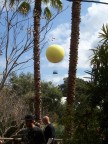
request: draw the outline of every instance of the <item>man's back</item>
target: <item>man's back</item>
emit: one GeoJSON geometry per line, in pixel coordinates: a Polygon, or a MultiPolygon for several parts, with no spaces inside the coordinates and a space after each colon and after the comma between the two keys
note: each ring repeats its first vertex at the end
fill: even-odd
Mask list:
{"type": "Polygon", "coordinates": [[[42,130],[38,127],[37,126],[33,128],[26,128],[23,132],[23,137],[22,135],[23,139],[23,142],[26,144],[44,144],[44,136],[42,130]]]}
{"type": "Polygon", "coordinates": [[[49,138],[54,138],[55,136],[55,130],[52,124],[51,123],[47,125],[44,131],[44,134],[46,142],[47,142],[49,138]]]}

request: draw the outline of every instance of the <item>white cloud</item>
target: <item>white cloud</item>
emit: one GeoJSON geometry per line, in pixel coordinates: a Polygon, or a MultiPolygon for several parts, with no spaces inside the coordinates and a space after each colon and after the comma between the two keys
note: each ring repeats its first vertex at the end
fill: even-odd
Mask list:
{"type": "Polygon", "coordinates": [[[90,49],[92,49],[96,47],[98,42],[99,42],[98,36],[100,31],[101,31],[102,25],[108,23],[107,13],[108,9],[108,6],[107,5],[97,4],[92,3],[92,4],[88,9],[87,13],[80,18],[82,18],[81,21],[80,41],[79,46],[79,53],[78,68],[87,68],[85,69],[89,68],[89,64],[90,62],[89,60],[91,53],[90,49]]]}
{"type": "Polygon", "coordinates": [[[84,29],[83,30],[85,29],[85,31],[89,31],[93,33],[97,31],[99,31],[103,24],[108,22],[107,14],[108,8],[108,6],[107,5],[97,4],[92,3],[91,7],[89,7],[86,15],[82,16],[82,21],[83,25],[85,25],[84,29]]]}
{"type": "MultiPolygon", "coordinates": [[[[55,63],[50,63],[49,61],[47,66],[50,68],[54,68],[52,67],[57,68],[66,68],[67,70],[68,66],[68,62],[65,60],[61,61],[63,62],[55,63]]],[[[46,67],[46,63],[45,65],[42,66],[45,67],[46,67]]]]}
{"type": "Polygon", "coordinates": [[[49,40],[49,45],[53,43],[62,44],[64,44],[68,38],[70,34],[70,24],[69,23],[65,23],[63,24],[59,24],[56,28],[49,32],[48,37],[47,35],[47,39],[49,40]]]}
{"type": "Polygon", "coordinates": [[[82,79],[86,81],[90,81],[90,75],[88,74],[79,74],[81,73],[77,74],[77,78],[78,78],[82,79]]]}
{"type": "Polygon", "coordinates": [[[56,85],[63,83],[63,78],[67,77],[67,74],[61,75],[59,75],[59,72],[58,74],[51,76],[53,75],[46,75],[45,77],[45,81],[50,82],[50,81],[56,85]]]}

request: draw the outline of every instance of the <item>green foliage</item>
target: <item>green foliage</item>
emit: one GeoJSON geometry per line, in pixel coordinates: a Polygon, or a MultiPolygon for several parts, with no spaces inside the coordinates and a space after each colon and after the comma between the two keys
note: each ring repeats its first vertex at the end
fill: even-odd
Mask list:
{"type": "Polygon", "coordinates": [[[62,10],[63,6],[61,0],[50,0],[52,1],[48,0],[43,0],[43,3],[46,5],[49,3],[49,4],[51,7],[46,6],[45,8],[44,11],[45,18],[48,20],[50,20],[52,16],[52,8],[56,9],[58,12],[62,10]]]}
{"type": "Polygon", "coordinates": [[[52,0],[51,5],[53,7],[59,10],[60,11],[63,7],[61,0],[52,0]]]}
{"type": "Polygon", "coordinates": [[[50,0],[52,1],[48,0],[43,0],[44,5],[45,4],[48,4],[48,2],[51,6],[52,7],[58,10],[59,11],[63,8],[63,4],[62,4],[61,0],[50,0]]]}
{"type": "MultiPolygon", "coordinates": [[[[101,113],[100,108],[92,105],[97,101],[100,101],[97,99],[98,97],[98,95],[95,96],[97,96],[96,100],[93,96],[96,89],[94,89],[94,85],[90,82],[87,82],[81,79],[76,79],[76,91],[75,100],[73,106],[73,111],[70,117],[65,116],[63,120],[66,122],[63,122],[69,124],[68,126],[72,127],[73,134],[72,133],[68,140],[65,140],[66,134],[66,132],[64,132],[64,138],[65,144],[71,144],[69,143],[76,144],[92,144],[97,143],[95,144],[100,144],[102,139],[100,132],[100,120],[99,116],[101,113]],[[94,102],[92,101],[93,99],[94,101],[94,102]],[[71,125],[72,122],[72,126],[71,125]]],[[[64,96],[67,92],[67,79],[65,79],[64,84],[60,85],[60,89],[62,90],[64,96]]]]}
{"type": "Polygon", "coordinates": [[[22,73],[18,76],[14,73],[13,72],[10,78],[10,82],[12,86],[11,86],[13,91],[14,91],[19,95],[23,95],[28,93],[29,92],[34,90],[34,82],[33,75],[29,73],[26,74],[22,73]]]}
{"type": "Polygon", "coordinates": [[[44,14],[46,17],[46,19],[50,20],[52,16],[52,13],[50,11],[48,7],[47,6],[44,10],[44,14]]]}
{"type": "Polygon", "coordinates": [[[43,105],[42,103],[43,109],[43,113],[51,113],[49,114],[54,115],[54,113],[59,114],[61,112],[60,109],[62,107],[61,103],[61,99],[63,95],[62,94],[61,89],[60,91],[59,87],[55,86],[50,82],[47,83],[43,82],[42,83],[42,101],[43,105]]]}
{"type": "Polygon", "coordinates": [[[64,126],[62,125],[57,125],[55,126],[55,130],[56,136],[55,137],[59,139],[62,138],[63,138],[64,126]]]}
{"type": "MultiPolygon", "coordinates": [[[[58,12],[62,10],[63,6],[61,0],[50,0],[52,1],[48,0],[43,0],[42,2],[46,5],[44,11],[45,18],[48,20],[50,20],[52,16],[52,11],[51,13],[52,10],[51,9],[52,7],[58,11],[58,12]],[[49,3],[51,7],[48,7],[47,4],[49,3]]],[[[30,10],[31,9],[30,4],[29,2],[23,1],[20,5],[18,9],[18,11],[22,14],[27,15],[30,10]]],[[[10,4],[12,5],[16,2],[20,2],[19,1],[11,0],[10,4]]]]}
{"type": "Polygon", "coordinates": [[[104,25],[102,27],[102,32],[99,33],[99,37],[101,38],[101,42],[103,42],[103,44],[108,44],[108,24],[104,25]]]}
{"type": "Polygon", "coordinates": [[[64,83],[60,85],[59,86],[59,87],[61,90],[63,94],[63,97],[66,97],[67,95],[67,87],[68,79],[66,78],[64,78],[64,83]]]}
{"type": "Polygon", "coordinates": [[[94,52],[93,50],[93,56],[91,62],[91,66],[92,64],[94,68],[92,72],[94,76],[94,79],[95,83],[101,87],[102,85],[103,89],[104,87],[105,89],[108,84],[108,80],[107,82],[108,78],[108,45],[102,45],[98,46],[95,50],[94,52]]]}
{"type": "MultiPolygon", "coordinates": [[[[62,118],[64,114],[64,106],[61,102],[61,98],[63,97],[62,92],[58,86],[56,86],[50,82],[43,82],[41,83],[42,93],[42,111],[43,115],[49,114],[52,118],[54,122],[55,121],[61,123],[62,123],[62,118]]],[[[18,75],[17,76],[14,72],[11,76],[10,74],[10,81],[11,91],[15,93],[18,98],[21,98],[29,108],[28,113],[34,113],[34,80],[33,75],[29,73],[26,74],[22,73],[18,75]]]]}
{"type": "MultiPolygon", "coordinates": [[[[94,88],[94,84],[87,82],[81,79],[76,79],[76,98],[72,108],[71,106],[72,113],[68,118],[65,114],[65,105],[67,104],[61,104],[61,99],[62,97],[67,95],[67,80],[65,77],[64,83],[58,86],[56,86],[51,82],[43,82],[41,83],[42,93],[42,107],[43,115],[46,114],[50,115],[52,123],[53,121],[57,123],[55,126],[56,130],[56,137],[59,138],[66,137],[66,133],[64,133],[64,121],[67,123],[70,128],[72,126],[73,131],[72,136],[69,137],[65,144],[69,144],[73,143],[74,144],[78,143],[85,144],[93,144],[93,142],[97,144],[100,144],[102,138],[101,134],[105,134],[106,133],[105,129],[100,131],[100,125],[104,124],[108,124],[105,121],[106,120],[107,121],[106,117],[103,115],[102,116],[101,107],[97,107],[97,106],[102,106],[103,104],[100,105],[100,99],[99,101],[98,98],[99,93],[95,98],[94,95],[95,94],[100,90],[95,86],[94,88]],[[97,99],[98,101],[98,105],[95,102],[96,102],[97,99]],[[99,118],[101,114],[102,118],[99,118]],[[103,123],[102,124],[103,119],[104,121],[103,123]],[[94,102],[95,105],[93,106],[94,102]]],[[[10,78],[10,82],[11,90],[16,93],[16,95],[20,96],[26,103],[29,107],[29,112],[33,113],[34,111],[34,94],[33,89],[34,91],[33,84],[33,78],[32,74],[20,74],[19,76],[15,74],[13,74],[10,78]],[[15,84],[17,85],[15,88],[15,84]]],[[[106,106],[104,102],[104,107],[108,107],[106,102],[106,106]]],[[[7,127],[14,126],[14,124],[9,124],[11,125],[7,127]]],[[[105,127],[106,125],[105,125],[101,127],[105,127]]],[[[12,122],[12,119],[9,121],[12,122]]],[[[0,132],[3,133],[3,131],[0,132]]]]}
{"type": "Polygon", "coordinates": [[[89,144],[98,143],[96,144],[100,143],[100,136],[97,130],[99,128],[98,115],[100,112],[100,111],[97,107],[94,109],[91,107],[90,102],[89,95],[88,98],[87,98],[79,104],[80,105],[76,108],[74,118],[74,125],[76,126],[75,128],[75,132],[73,138],[73,143],[89,144]]]}
{"type": "MultiPolygon", "coordinates": [[[[81,79],[77,78],[76,79],[76,86],[75,84],[76,97],[79,96],[79,98],[81,94],[86,94],[87,93],[88,85],[87,87],[87,82],[81,79]]],[[[62,92],[64,97],[68,96],[67,95],[67,89],[68,79],[66,78],[64,78],[64,83],[60,85],[59,86],[62,92]]]]}
{"type": "Polygon", "coordinates": [[[89,91],[89,83],[88,82],[78,78],[76,80],[75,90],[76,92],[74,106],[76,110],[78,106],[79,107],[81,104],[82,106],[83,108],[83,104],[81,103],[86,103],[89,93],[88,89],[89,91]]]}
{"type": "Polygon", "coordinates": [[[93,68],[92,68],[91,72],[92,78],[92,85],[90,101],[92,109],[96,109],[98,106],[98,112],[96,114],[98,115],[97,124],[98,122],[99,132],[99,136],[101,144],[108,143],[108,109],[108,25],[104,26],[103,24],[102,31],[100,34],[101,41],[99,41],[103,43],[99,43],[99,44],[96,48],[91,51],[93,51],[93,55],[91,60],[91,64],[93,68]]]}
{"type": "Polygon", "coordinates": [[[30,10],[30,4],[27,2],[25,1],[21,3],[18,9],[21,14],[23,14],[27,15],[30,10]]]}

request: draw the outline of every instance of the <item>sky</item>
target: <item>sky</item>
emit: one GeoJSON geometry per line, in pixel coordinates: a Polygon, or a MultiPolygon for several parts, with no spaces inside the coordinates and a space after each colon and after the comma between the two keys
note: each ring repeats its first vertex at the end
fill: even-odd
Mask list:
{"type": "MultiPolygon", "coordinates": [[[[78,52],[78,57],[77,72],[76,76],[79,78],[84,78],[82,79],[87,80],[88,75],[85,72],[85,71],[90,69],[90,58],[92,54],[90,49],[92,49],[96,47],[99,41],[98,34],[99,36],[99,32],[101,32],[101,29],[103,25],[108,23],[108,5],[99,4],[93,3],[85,3],[83,2],[81,6],[81,15],[80,32],[80,36],[78,52]]],[[[64,0],[62,0],[64,7],[68,7],[67,9],[54,20],[54,26],[51,30],[47,36],[49,43],[49,45],[53,44],[57,44],[63,47],[65,51],[65,56],[62,62],[61,62],[57,64],[53,64],[48,61],[45,56],[45,52],[44,50],[41,57],[41,76],[42,80],[47,81],[51,81],[56,84],[62,83],[63,82],[63,78],[68,77],[69,57],[70,37],[71,28],[70,30],[71,22],[71,9],[72,3],[64,0]],[[53,70],[55,70],[59,73],[56,75],[53,74],[53,70]],[[55,38],[52,42],[51,39],[53,37],[55,38]]],[[[107,0],[102,0],[100,1],[107,2],[108,2],[107,0]]]]}
{"type": "MultiPolygon", "coordinates": [[[[71,12],[72,2],[69,2],[65,0],[62,0],[63,6],[63,12],[56,17],[53,21],[53,23],[52,27],[48,33],[46,37],[47,45],[42,49],[40,57],[40,68],[41,80],[46,82],[51,81],[55,84],[57,85],[63,83],[63,79],[67,77],[68,77],[69,59],[70,38],[71,28],[71,12]],[[63,60],[61,62],[54,64],[48,61],[46,57],[46,49],[53,44],[57,44],[63,47],[65,51],[65,55],[63,60]],[[59,73],[55,75],[54,76],[53,71],[57,70],[56,71],[59,73]]],[[[80,35],[78,53],[78,57],[77,72],[76,76],[85,80],[87,80],[86,76],[88,76],[85,72],[85,71],[90,69],[90,62],[91,50],[89,49],[92,49],[96,47],[99,41],[99,40],[98,36],[101,31],[103,24],[107,24],[108,22],[108,5],[99,4],[82,2],[81,7],[81,16],[80,31],[80,35]]],[[[25,73],[29,72],[33,73],[33,61],[32,61],[27,65],[31,67],[29,67],[19,72],[25,72],[25,73]]],[[[3,58],[0,58],[0,66],[3,66],[4,63],[3,58]]],[[[100,1],[107,2],[108,2],[108,0],[102,0],[100,1]]],[[[29,57],[29,54],[24,57],[29,57]]]]}

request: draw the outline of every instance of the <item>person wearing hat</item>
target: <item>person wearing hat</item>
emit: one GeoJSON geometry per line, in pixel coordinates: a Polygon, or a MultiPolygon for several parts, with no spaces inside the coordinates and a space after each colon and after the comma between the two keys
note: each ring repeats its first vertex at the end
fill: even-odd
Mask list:
{"type": "Polygon", "coordinates": [[[55,129],[53,125],[50,121],[49,117],[48,116],[44,116],[43,119],[43,123],[45,124],[44,135],[46,143],[47,144],[53,144],[55,135],[55,129]]]}
{"type": "Polygon", "coordinates": [[[35,123],[35,117],[31,115],[26,115],[24,119],[25,120],[26,128],[23,132],[22,136],[22,140],[24,143],[25,144],[44,144],[45,143],[43,131],[42,132],[41,128],[38,127],[40,126],[36,126],[35,123]]]}

